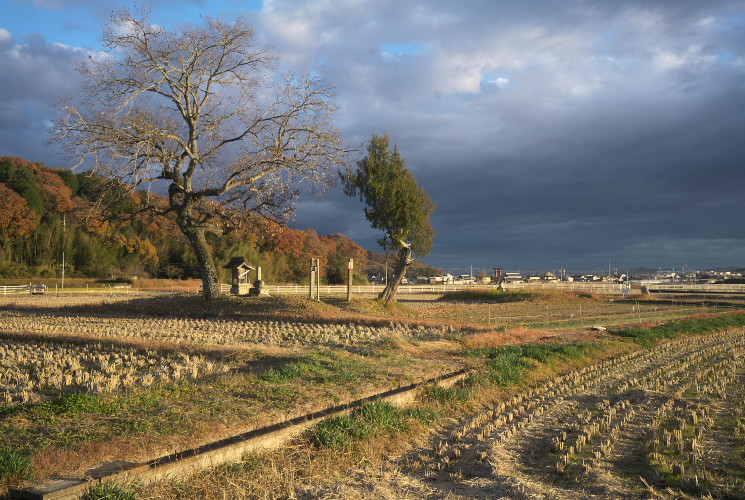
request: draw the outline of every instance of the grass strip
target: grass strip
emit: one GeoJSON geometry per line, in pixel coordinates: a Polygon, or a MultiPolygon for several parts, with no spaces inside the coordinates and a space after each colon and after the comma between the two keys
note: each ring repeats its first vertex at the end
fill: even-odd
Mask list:
{"type": "Polygon", "coordinates": [[[533,300],[542,294],[538,292],[531,292],[519,290],[515,291],[504,292],[498,289],[471,289],[467,290],[453,291],[446,292],[441,296],[440,301],[480,302],[501,303],[517,302],[523,302],[533,300]]]}
{"type": "Polygon", "coordinates": [[[534,366],[534,362],[547,363],[553,359],[570,360],[581,358],[589,349],[597,348],[598,344],[586,343],[573,343],[563,344],[553,343],[551,344],[543,344],[507,345],[503,346],[464,350],[460,354],[468,357],[487,358],[486,372],[480,376],[482,382],[491,383],[501,386],[506,386],[519,383],[524,379],[526,372],[534,366]]]}
{"type": "Polygon", "coordinates": [[[414,419],[428,423],[436,417],[432,410],[404,410],[388,402],[376,401],[366,403],[346,414],[323,421],[314,428],[312,435],[312,442],[319,447],[327,447],[339,449],[349,449],[356,440],[364,440],[379,432],[407,432],[410,428],[410,421],[414,419]]]}
{"type": "Polygon", "coordinates": [[[648,346],[661,339],[672,339],[677,337],[680,333],[695,334],[704,334],[722,330],[728,328],[745,326],[745,314],[740,313],[738,314],[715,317],[687,319],[670,321],[662,324],[647,328],[629,328],[611,332],[614,334],[644,346],[648,346]]]}
{"type": "Polygon", "coordinates": [[[323,383],[327,382],[339,384],[354,383],[360,379],[359,367],[353,361],[341,358],[332,351],[315,353],[301,358],[296,361],[285,364],[277,369],[271,368],[260,374],[259,378],[265,382],[276,383],[290,382],[302,378],[308,378],[318,383],[323,383]]]}

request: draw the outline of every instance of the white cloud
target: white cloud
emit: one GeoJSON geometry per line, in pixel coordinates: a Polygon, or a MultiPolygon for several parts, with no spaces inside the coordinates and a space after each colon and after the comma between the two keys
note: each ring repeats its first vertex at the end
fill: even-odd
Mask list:
{"type": "Polygon", "coordinates": [[[509,78],[499,77],[497,78],[492,80],[488,80],[488,83],[491,83],[502,89],[504,89],[510,82],[509,78]]]}
{"type": "Polygon", "coordinates": [[[708,66],[717,62],[718,56],[712,53],[705,53],[701,47],[693,46],[684,51],[679,52],[660,50],[656,51],[654,57],[654,64],[662,71],[672,71],[687,68],[696,68],[708,66]]]}

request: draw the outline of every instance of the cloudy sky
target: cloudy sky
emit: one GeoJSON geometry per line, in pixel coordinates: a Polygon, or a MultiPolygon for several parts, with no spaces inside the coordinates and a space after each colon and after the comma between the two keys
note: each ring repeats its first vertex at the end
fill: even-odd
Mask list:
{"type": "MultiPolygon", "coordinates": [[[[360,144],[374,133],[391,135],[420,183],[438,204],[432,223],[437,234],[429,263],[460,273],[470,269],[551,270],[563,267],[597,273],[611,265],[623,270],[639,266],[704,268],[745,264],[745,1],[709,0],[405,0],[153,0],[153,20],[162,25],[199,22],[199,15],[246,18],[279,53],[286,68],[320,72],[338,86],[338,123],[348,141],[360,144]]],[[[53,147],[45,145],[54,102],[80,88],[73,61],[101,48],[97,39],[113,8],[133,5],[119,0],[4,0],[0,20],[0,153],[63,167],[53,147]]],[[[335,192],[319,200],[299,202],[295,227],[314,227],[321,234],[343,232],[373,250],[377,236],[364,219],[361,203],[335,192]]]]}

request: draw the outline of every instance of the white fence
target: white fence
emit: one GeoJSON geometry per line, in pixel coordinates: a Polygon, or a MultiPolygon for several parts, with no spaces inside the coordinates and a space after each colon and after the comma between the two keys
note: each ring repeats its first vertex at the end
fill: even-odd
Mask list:
{"type": "Polygon", "coordinates": [[[31,289],[31,284],[27,285],[23,285],[3,286],[5,285],[0,286],[0,295],[26,294],[30,293],[31,289]]]}
{"type": "Polygon", "coordinates": [[[690,292],[713,293],[745,293],[745,284],[651,284],[646,285],[649,291],[654,292],[690,292]]]}
{"type": "Polygon", "coordinates": [[[608,283],[602,282],[598,283],[588,282],[574,282],[551,281],[547,282],[523,282],[505,283],[505,289],[510,290],[520,289],[539,290],[581,291],[585,292],[605,294],[622,294],[625,290],[629,290],[629,285],[622,283],[608,283]]]}
{"type": "MultiPolygon", "coordinates": [[[[625,284],[557,282],[542,283],[505,283],[505,290],[546,290],[579,291],[606,294],[620,294],[629,289],[625,284]]],[[[440,284],[435,285],[414,284],[410,285],[401,285],[398,290],[398,294],[441,294],[447,292],[478,288],[497,289],[499,285],[462,285],[440,284]]],[[[271,294],[284,295],[309,295],[310,291],[308,285],[268,285],[264,284],[264,288],[271,294]]],[[[353,285],[352,294],[380,294],[384,289],[385,285],[353,285]]],[[[321,295],[341,295],[347,293],[347,285],[320,285],[319,290],[321,295]]],[[[231,285],[227,284],[221,284],[221,293],[226,294],[230,292],[231,285]]],[[[318,292],[314,288],[314,294],[318,292]]]]}

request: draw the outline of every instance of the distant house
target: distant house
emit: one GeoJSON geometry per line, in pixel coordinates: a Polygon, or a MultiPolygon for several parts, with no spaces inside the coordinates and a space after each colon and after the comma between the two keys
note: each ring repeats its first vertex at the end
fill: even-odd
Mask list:
{"type": "Polygon", "coordinates": [[[429,278],[429,283],[432,284],[453,284],[455,280],[453,275],[449,274],[444,275],[432,277],[429,278]]]}
{"type": "Polygon", "coordinates": [[[508,272],[504,274],[504,281],[508,283],[515,282],[520,282],[524,281],[522,275],[518,272],[508,272]]]}

